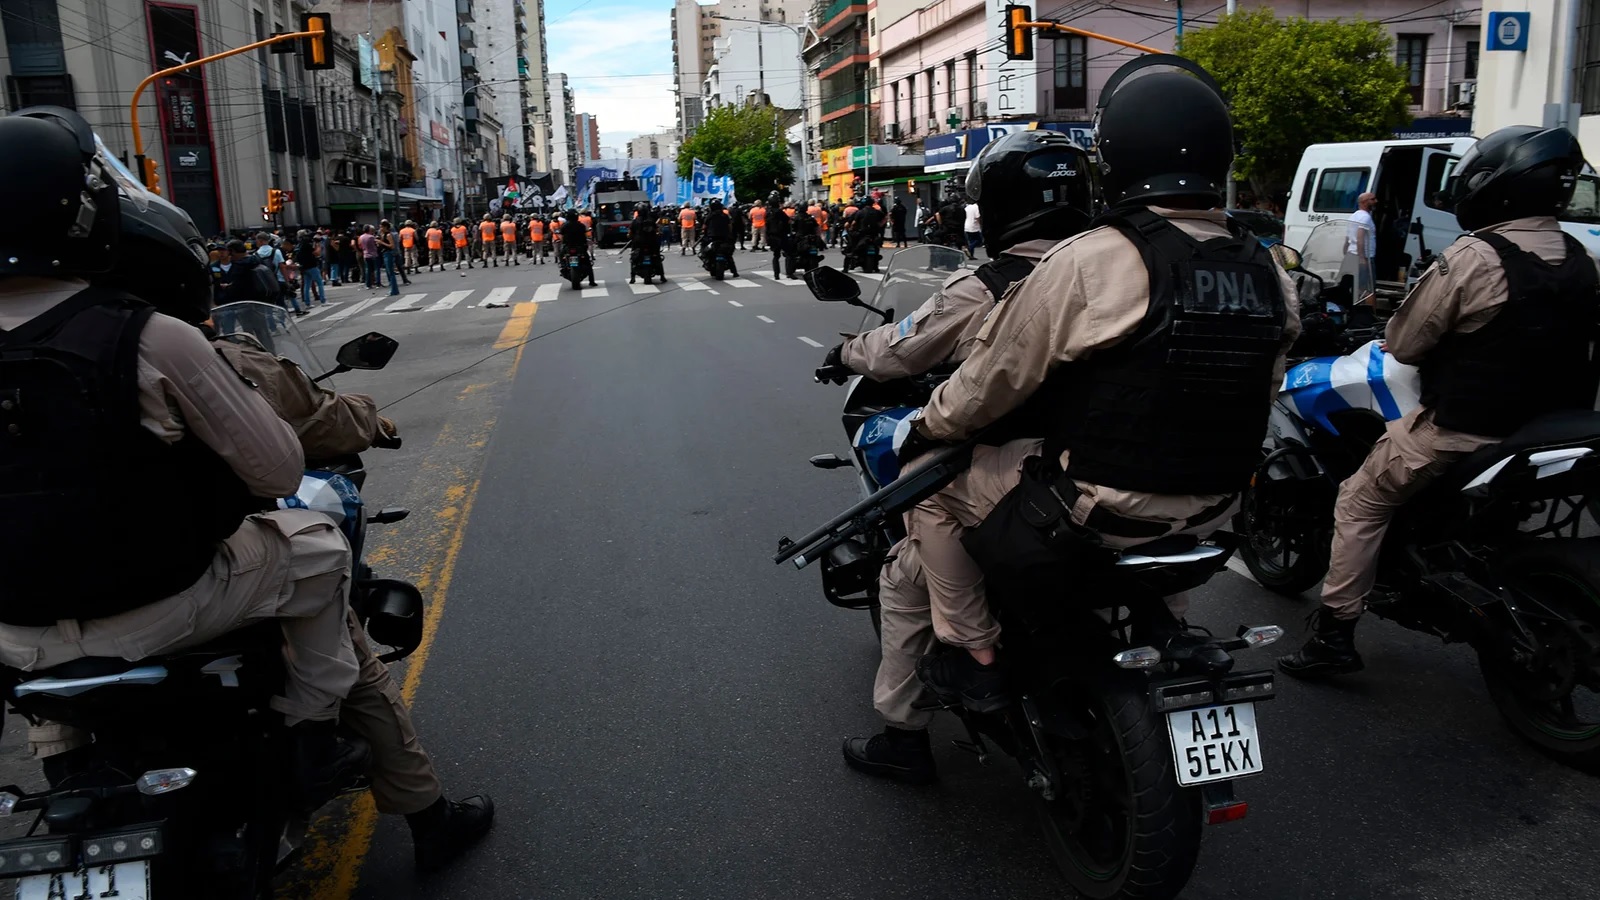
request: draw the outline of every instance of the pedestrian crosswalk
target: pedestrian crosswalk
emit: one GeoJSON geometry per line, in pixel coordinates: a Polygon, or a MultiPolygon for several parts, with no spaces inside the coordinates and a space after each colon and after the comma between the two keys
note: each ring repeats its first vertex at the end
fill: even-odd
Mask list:
{"type": "MultiPolygon", "coordinates": [[[[707,292],[713,294],[741,293],[754,289],[767,292],[784,287],[781,297],[810,298],[801,279],[775,278],[766,270],[746,270],[718,281],[703,271],[669,273],[667,282],[630,283],[618,273],[591,286],[584,284],[576,291],[565,282],[442,291],[418,290],[400,294],[342,298],[335,294],[328,304],[313,307],[300,320],[320,334],[361,315],[426,317],[431,314],[481,315],[528,302],[543,304],[558,301],[594,300],[608,297],[634,299],[659,294],[707,292]]],[[[865,280],[881,279],[881,275],[853,274],[865,280]]],[[[868,294],[875,286],[863,289],[868,294]]]]}

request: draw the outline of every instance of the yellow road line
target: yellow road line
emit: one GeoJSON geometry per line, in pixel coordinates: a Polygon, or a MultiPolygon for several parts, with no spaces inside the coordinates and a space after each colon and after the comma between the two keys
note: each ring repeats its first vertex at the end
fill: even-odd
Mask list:
{"type": "MultiPolygon", "coordinates": [[[[401,694],[408,707],[413,704],[440,624],[470,515],[481,483],[481,477],[474,477],[467,483],[466,472],[454,466],[454,475],[444,493],[445,505],[435,513],[435,520],[450,533],[441,559],[419,574],[415,584],[426,593],[432,588],[431,599],[425,613],[423,639],[407,661],[401,694]]],[[[370,793],[364,793],[353,802],[345,838],[336,849],[325,847],[323,853],[307,851],[307,867],[318,869],[327,850],[335,853],[326,876],[319,879],[309,896],[321,900],[348,900],[358,886],[360,872],[377,827],[378,815],[370,793]]],[[[505,380],[513,382],[524,349],[519,345],[530,333],[538,303],[518,303],[495,344],[497,348],[517,346],[505,380]]],[[[481,449],[496,421],[490,417],[466,445],[481,449]]],[[[434,446],[435,452],[455,443],[453,429],[446,425],[434,446]]],[[[486,386],[479,383],[464,388],[459,396],[462,400],[486,386]]],[[[391,548],[383,547],[368,558],[388,557],[391,548]]]]}

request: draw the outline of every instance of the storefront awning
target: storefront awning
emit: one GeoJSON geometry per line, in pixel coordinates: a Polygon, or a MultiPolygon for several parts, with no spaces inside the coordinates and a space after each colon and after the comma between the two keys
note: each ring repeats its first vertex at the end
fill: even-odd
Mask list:
{"type": "MultiPolygon", "coordinates": [[[[348,185],[329,184],[327,188],[327,204],[330,209],[358,209],[377,208],[377,192],[371,188],[348,185]]],[[[420,203],[439,204],[443,202],[442,198],[437,198],[403,189],[398,192],[398,203],[403,204],[416,204],[420,203]]],[[[386,189],[383,193],[383,201],[386,208],[396,203],[396,191],[386,189]]]]}

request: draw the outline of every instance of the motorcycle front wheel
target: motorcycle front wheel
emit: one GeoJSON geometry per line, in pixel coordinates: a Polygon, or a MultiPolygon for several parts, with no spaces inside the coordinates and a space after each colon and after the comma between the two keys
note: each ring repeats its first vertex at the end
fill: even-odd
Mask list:
{"type": "Polygon", "coordinates": [[[1311,508],[1316,502],[1298,485],[1278,485],[1269,481],[1259,480],[1243,492],[1240,509],[1233,521],[1234,529],[1240,538],[1238,553],[1254,577],[1263,587],[1286,596],[1297,596],[1318,584],[1326,575],[1331,548],[1330,536],[1320,515],[1311,508]]]}
{"type": "Polygon", "coordinates": [[[1056,785],[1051,800],[1035,791],[1035,806],[1049,852],[1071,887],[1090,900],[1168,900],[1177,896],[1190,878],[1199,853],[1202,824],[1199,791],[1178,786],[1164,719],[1151,707],[1147,685],[1142,680],[1126,679],[1113,683],[1098,693],[1058,700],[1077,704],[1080,720],[1090,728],[1088,736],[1077,742],[1049,733],[1045,744],[1064,783],[1056,785]]]}
{"type": "Polygon", "coordinates": [[[1593,648],[1600,644],[1600,539],[1538,539],[1510,552],[1501,560],[1500,573],[1506,581],[1554,613],[1554,617],[1539,616],[1535,609],[1524,610],[1523,620],[1541,647],[1531,659],[1513,660],[1486,646],[1479,646],[1480,665],[1490,697],[1512,730],[1556,761],[1588,772],[1600,773],[1600,665],[1593,648]]]}

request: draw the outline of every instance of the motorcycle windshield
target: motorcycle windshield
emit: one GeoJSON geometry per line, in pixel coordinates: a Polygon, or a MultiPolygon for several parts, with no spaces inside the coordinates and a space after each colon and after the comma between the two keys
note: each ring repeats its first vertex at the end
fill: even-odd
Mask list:
{"type": "MultiPolygon", "coordinates": [[[[296,364],[311,378],[328,371],[319,361],[289,312],[282,307],[264,302],[247,301],[224,304],[212,309],[212,324],[219,336],[247,335],[273,355],[288,359],[296,364]]],[[[319,384],[332,389],[331,379],[326,379],[319,384]]]]}
{"type": "MultiPolygon", "coordinates": [[[[952,274],[969,266],[964,253],[954,248],[936,245],[922,245],[899,250],[889,257],[886,269],[870,304],[881,310],[892,310],[899,316],[908,315],[936,294],[952,274]]],[[[885,324],[875,313],[867,312],[858,330],[864,332],[885,324]]]]}
{"type": "Polygon", "coordinates": [[[1372,256],[1374,236],[1370,229],[1349,221],[1337,220],[1323,223],[1313,229],[1300,253],[1300,269],[1321,279],[1325,290],[1343,287],[1347,292],[1340,292],[1351,305],[1372,304],[1375,293],[1375,281],[1372,256]]]}

